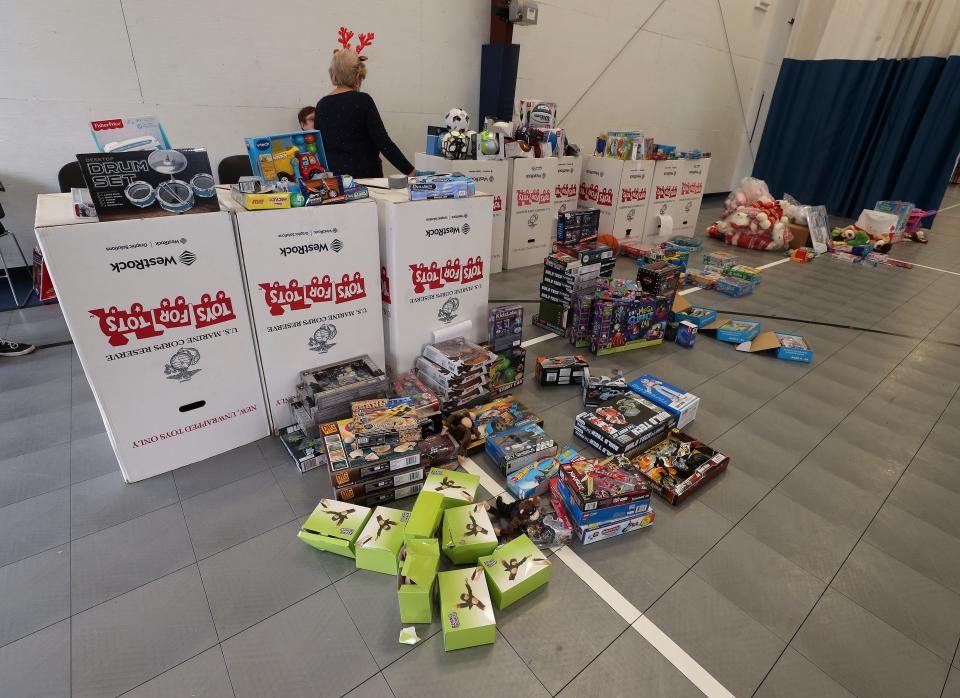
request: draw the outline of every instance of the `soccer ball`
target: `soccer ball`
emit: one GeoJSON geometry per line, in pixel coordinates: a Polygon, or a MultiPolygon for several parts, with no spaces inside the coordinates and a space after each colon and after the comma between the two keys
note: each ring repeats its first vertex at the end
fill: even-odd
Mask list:
{"type": "Polygon", "coordinates": [[[470,118],[468,113],[461,108],[452,108],[445,116],[445,124],[448,129],[453,130],[466,130],[469,124],[470,118]]]}
{"type": "Polygon", "coordinates": [[[529,123],[531,127],[549,128],[553,127],[555,115],[553,105],[541,102],[536,104],[529,112],[529,123]]]}

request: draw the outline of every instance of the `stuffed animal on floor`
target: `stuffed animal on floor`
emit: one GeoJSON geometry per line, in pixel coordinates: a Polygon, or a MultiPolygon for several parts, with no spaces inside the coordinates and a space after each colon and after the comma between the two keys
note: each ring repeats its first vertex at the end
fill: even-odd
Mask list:
{"type": "Polygon", "coordinates": [[[727,244],[751,249],[772,250],[781,250],[787,248],[792,237],[789,227],[789,221],[776,201],[769,199],[755,201],[751,204],[738,206],[708,228],[708,235],[724,240],[727,244]]]}
{"type": "Polygon", "coordinates": [[[528,524],[537,522],[541,517],[541,512],[539,508],[540,496],[534,496],[526,499],[505,502],[502,497],[498,497],[493,504],[489,506],[489,512],[491,519],[494,523],[494,531],[502,542],[510,540],[526,530],[528,524]]]}
{"type": "Polygon", "coordinates": [[[867,245],[870,241],[870,237],[866,231],[854,225],[850,225],[843,228],[832,228],[831,235],[832,240],[854,246],[867,245]]]}
{"type": "Polygon", "coordinates": [[[444,433],[449,433],[459,445],[458,454],[458,459],[461,463],[465,458],[471,443],[481,438],[479,431],[475,426],[468,409],[461,409],[453,412],[444,420],[444,433]]]}

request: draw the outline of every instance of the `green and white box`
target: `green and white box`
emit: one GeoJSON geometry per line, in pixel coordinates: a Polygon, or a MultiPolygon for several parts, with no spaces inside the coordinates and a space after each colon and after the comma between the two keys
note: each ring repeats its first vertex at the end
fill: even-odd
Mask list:
{"type": "Polygon", "coordinates": [[[425,480],[422,492],[435,492],[443,495],[443,508],[447,509],[467,505],[473,502],[479,487],[480,478],[476,475],[462,471],[433,468],[428,474],[425,480]]]}
{"type": "Polygon", "coordinates": [[[411,512],[385,507],[376,507],[355,544],[356,567],[386,574],[396,575],[398,570],[398,557],[404,541],[404,531],[411,512]]]}
{"type": "Polygon", "coordinates": [[[419,539],[409,541],[400,551],[400,573],[397,578],[398,598],[401,622],[406,623],[431,623],[433,619],[433,603],[436,593],[436,582],[440,556],[438,541],[434,539],[419,539]]]}
{"type": "Polygon", "coordinates": [[[481,645],[494,643],[496,635],[496,622],[484,572],[480,567],[472,567],[438,573],[441,617],[444,643],[444,649],[448,651],[481,645]]]}
{"type": "Polygon", "coordinates": [[[435,538],[443,512],[443,494],[422,490],[418,496],[405,527],[404,537],[405,541],[424,538],[435,538]]]}
{"type": "Polygon", "coordinates": [[[318,549],[353,558],[355,557],[354,544],[371,514],[371,509],[358,505],[331,499],[321,499],[319,504],[298,532],[298,537],[306,543],[318,549]]]}
{"type": "Polygon", "coordinates": [[[499,609],[505,608],[548,582],[552,573],[551,563],[530,539],[524,534],[498,548],[489,556],[480,558],[479,563],[485,572],[491,596],[499,609]]]}
{"type": "Polygon", "coordinates": [[[441,546],[445,555],[455,564],[476,564],[479,557],[491,554],[498,545],[498,540],[484,504],[478,503],[473,505],[453,508],[445,511],[442,525],[441,546]]]}

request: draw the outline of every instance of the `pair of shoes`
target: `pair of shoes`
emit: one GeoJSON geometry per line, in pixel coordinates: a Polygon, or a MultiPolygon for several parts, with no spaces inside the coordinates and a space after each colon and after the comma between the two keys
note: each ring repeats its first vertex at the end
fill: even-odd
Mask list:
{"type": "Polygon", "coordinates": [[[6,340],[0,339],[0,357],[13,357],[22,356],[33,352],[36,348],[34,345],[23,343],[14,342],[6,340]]]}

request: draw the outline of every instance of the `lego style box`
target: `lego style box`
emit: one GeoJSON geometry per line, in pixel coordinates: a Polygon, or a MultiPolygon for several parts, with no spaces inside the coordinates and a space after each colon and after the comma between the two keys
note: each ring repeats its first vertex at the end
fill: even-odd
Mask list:
{"type": "Polygon", "coordinates": [[[135,482],[221,453],[269,435],[268,423],[240,267],[230,216],[224,212],[102,222],[74,217],[71,194],[39,195],[36,216],[36,233],[77,352],[94,395],[125,480],[135,482]]]}
{"type": "Polygon", "coordinates": [[[490,261],[490,274],[502,271],[505,237],[507,193],[508,195],[510,160],[449,160],[439,156],[422,153],[415,153],[415,166],[417,170],[445,173],[459,172],[474,179],[477,192],[491,195],[493,208],[490,261]]]}
{"type": "Polygon", "coordinates": [[[480,566],[438,573],[442,628],[445,651],[494,643],[496,636],[496,624],[485,575],[483,569],[480,566]]]}
{"type": "Polygon", "coordinates": [[[409,201],[405,190],[370,189],[371,195],[377,202],[379,217],[382,310],[386,348],[385,369],[393,377],[411,370],[424,345],[433,341],[433,332],[470,320],[473,326],[465,333],[466,339],[476,342],[485,341],[487,333],[489,265],[493,213],[489,194],[457,199],[409,201]]]}
{"type": "Polygon", "coordinates": [[[511,165],[508,210],[505,239],[504,270],[542,264],[544,258],[549,254],[556,227],[557,204],[553,201],[554,187],[557,180],[558,158],[516,158],[508,161],[511,165]]]}
{"type": "Polygon", "coordinates": [[[296,398],[297,369],[341,361],[357,355],[359,346],[381,368],[385,359],[379,291],[379,263],[376,207],[369,199],[345,204],[268,211],[248,211],[223,195],[220,204],[234,213],[237,234],[274,431],[295,421],[290,403],[296,398]]]}
{"type": "Polygon", "coordinates": [[[646,220],[655,162],[645,160],[622,160],[592,155],[584,157],[582,163],[578,196],[581,206],[596,206],[601,210],[599,233],[613,235],[622,241],[641,241],[646,220]]]}

